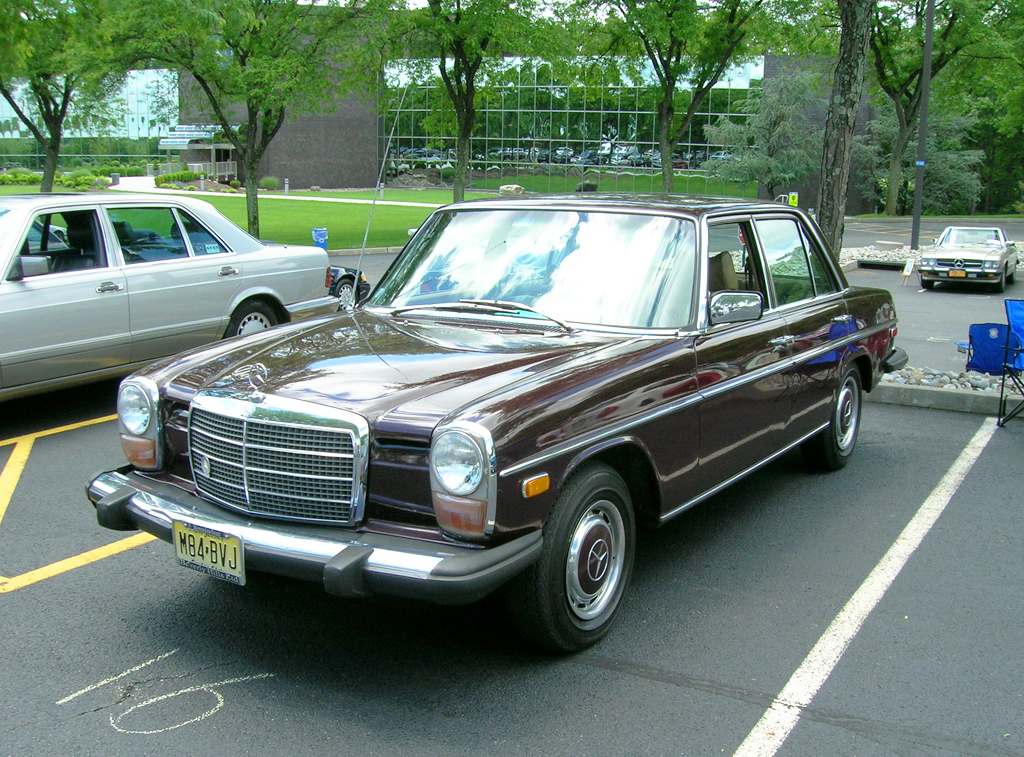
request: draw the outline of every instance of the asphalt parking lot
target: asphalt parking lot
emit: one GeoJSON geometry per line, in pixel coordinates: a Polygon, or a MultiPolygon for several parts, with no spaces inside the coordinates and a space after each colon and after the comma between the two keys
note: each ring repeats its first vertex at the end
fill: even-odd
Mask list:
{"type": "Polygon", "coordinates": [[[798,455],[790,455],[642,539],[632,593],[612,634],[594,649],[568,658],[539,655],[517,641],[496,601],[455,608],[392,600],[338,601],[311,585],[258,576],[241,589],[176,566],[168,544],[99,529],[81,489],[91,473],[121,458],[108,412],[74,419],[65,408],[79,395],[109,412],[115,387],[110,383],[29,401],[6,415],[0,436],[0,597],[4,630],[0,653],[0,755],[217,753],[221,754],[598,755],[778,754],[783,755],[1024,755],[1022,675],[1024,559],[1018,478],[1024,422],[997,430],[982,416],[867,404],[857,456],[847,469],[830,475],[809,474],[798,455]],[[887,553],[917,539],[921,543],[897,571],[887,553]],[[862,589],[879,570],[890,584],[870,601],[862,589]],[[756,729],[772,707],[789,722],[756,729]],[[933,527],[903,532],[922,516],[933,527]]]}

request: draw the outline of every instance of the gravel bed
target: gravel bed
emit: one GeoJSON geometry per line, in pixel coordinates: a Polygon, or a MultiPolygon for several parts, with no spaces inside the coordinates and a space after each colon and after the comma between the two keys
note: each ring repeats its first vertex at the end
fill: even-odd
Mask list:
{"type": "Polygon", "coordinates": [[[840,256],[840,265],[862,260],[878,262],[903,263],[910,258],[918,259],[919,255],[907,246],[888,249],[879,249],[872,245],[867,247],[853,248],[842,248],[840,256]]]}
{"type": "Polygon", "coordinates": [[[949,390],[991,392],[1000,393],[1003,377],[990,375],[973,371],[939,371],[928,368],[915,368],[909,366],[899,371],[884,374],[881,381],[901,385],[925,386],[949,390]]]}

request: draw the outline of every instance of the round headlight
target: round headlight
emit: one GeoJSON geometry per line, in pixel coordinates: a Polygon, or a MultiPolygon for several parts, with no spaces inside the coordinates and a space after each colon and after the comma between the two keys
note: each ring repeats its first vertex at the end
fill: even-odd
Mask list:
{"type": "Polygon", "coordinates": [[[449,493],[459,496],[470,494],[478,488],[482,478],[485,464],[482,452],[475,442],[467,435],[459,431],[448,431],[439,436],[433,446],[431,457],[431,467],[438,481],[449,493]]]}
{"type": "Polygon", "coordinates": [[[121,386],[118,397],[117,406],[119,419],[126,430],[136,436],[144,434],[149,427],[152,419],[152,408],[148,396],[140,387],[132,384],[126,384],[121,386]]]}

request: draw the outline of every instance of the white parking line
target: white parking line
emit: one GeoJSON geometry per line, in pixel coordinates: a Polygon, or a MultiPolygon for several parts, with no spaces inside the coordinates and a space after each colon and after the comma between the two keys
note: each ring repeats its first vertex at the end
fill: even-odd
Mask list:
{"type": "Polygon", "coordinates": [[[733,757],[773,757],[798,723],[803,709],[807,707],[828,678],[870,613],[883,597],[913,553],[934,525],[991,438],[996,428],[995,418],[988,418],[930,494],[913,518],[853,596],[835,618],[781,692],[737,750],[733,757]]]}

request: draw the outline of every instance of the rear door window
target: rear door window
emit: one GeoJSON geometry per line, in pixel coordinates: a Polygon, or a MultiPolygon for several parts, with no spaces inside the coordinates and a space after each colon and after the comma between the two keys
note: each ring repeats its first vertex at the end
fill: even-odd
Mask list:
{"type": "Polygon", "coordinates": [[[110,209],[108,213],[126,264],[131,264],[169,260],[183,259],[189,256],[182,231],[171,208],[165,207],[147,207],[127,208],[119,207],[110,209]]]}

